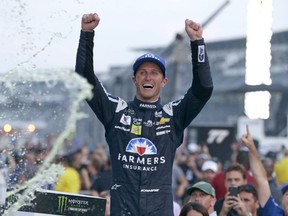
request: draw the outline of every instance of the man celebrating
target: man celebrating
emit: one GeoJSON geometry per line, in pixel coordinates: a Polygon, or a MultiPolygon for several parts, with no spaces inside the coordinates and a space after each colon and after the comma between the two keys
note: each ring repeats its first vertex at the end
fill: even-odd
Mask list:
{"type": "Polygon", "coordinates": [[[100,19],[96,13],[82,15],[82,27],[76,61],[76,72],[88,80],[93,87],[93,98],[87,102],[105,128],[106,139],[109,146],[113,176],[113,184],[111,188],[111,216],[119,215],[156,216],[162,215],[173,216],[173,199],[171,186],[172,176],[172,167],[176,150],[181,144],[184,130],[198,114],[202,109],[212,94],[213,86],[208,59],[202,34],[202,29],[200,25],[190,20],[185,20],[185,30],[190,39],[193,68],[193,80],[191,86],[182,98],[162,106],[160,102],[160,91],[167,83],[165,60],[156,54],[148,53],[141,56],[134,62],[132,80],[136,88],[136,95],[133,101],[127,102],[118,97],[108,94],[94,73],[93,64],[94,29],[98,26],[100,19]]]}
{"type": "Polygon", "coordinates": [[[255,179],[261,213],[262,216],[288,216],[288,186],[283,186],[281,190],[283,195],[282,200],[282,205],[283,209],[275,202],[271,192],[266,172],[260,158],[260,156],[256,148],[252,135],[250,133],[249,128],[250,127],[246,126],[246,133],[241,138],[242,141],[249,150],[249,159],[251,166],[251,170],[255,179]]]}

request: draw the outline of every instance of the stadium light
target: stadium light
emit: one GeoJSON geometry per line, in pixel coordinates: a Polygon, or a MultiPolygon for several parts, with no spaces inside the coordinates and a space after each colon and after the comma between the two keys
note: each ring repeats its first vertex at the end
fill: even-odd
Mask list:
{"type": "Polygon", "coordinates": [[[3,131],[6,133],[10,133],[12,130],[12,125],[11,125],[7,123],[7,125],[6,123],[3,127],[3,131]]]}
{"type": "MultiPolygon", "coordinates": [[[[249,0],[248,4],[247,27],[246,50],[246,68],[245,83],[248,85],[271,85],[272,83],[270,71],[271,61],[271,44],[272,30],[271,30],[273,19],[272,15],[273,7],[273,0],[263,0],[261,1],[249,0]]],[[[271,94],[267,91],[261,91],[257,92],[250,92],[245,94],[245,113],[249,118],[254,119],[260,118],[265,119],[269,118],[270,114],[269,106],[270,104],[271,94]]]]}
{"type": "Polygon", "coordinates": [[[37,127],[33,124],[29,124],[27,127],[28,131],[31,133],[35,132],[36,128],[37,127]]]}

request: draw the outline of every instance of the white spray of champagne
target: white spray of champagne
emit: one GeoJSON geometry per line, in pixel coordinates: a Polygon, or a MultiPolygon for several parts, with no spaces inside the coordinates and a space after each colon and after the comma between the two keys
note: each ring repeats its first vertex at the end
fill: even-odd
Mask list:
{"type": "Polygon", "coordinates": [[[40,82],[46,83],[47,88],[52,88],[57,84],[62,83],[70,93],[70,99],[71,103],[67,112],[70,113],[66,122],[65,126],[59,136],[55,140],[52,148],[49,154],[44,160],[42,165],[33,178],[21,185],[19,185],[7,193],[7,197],[15,195],[21,190],[21,195],[18,199],[17,202],[11,205],[4,215],[11,215],[14,211],[18,210],[21,206],[29,204],[34,198],[34,192],[42,187],[43,183],[48,184],[54,184],[58,176],[63,173],[64,169],[61,165],[51,164],[55,156],[61,149],[65,139],[76,130],[76,122],[81,119],[87,116],[83,113],[79,112],[79,108],[82,101],[92,96],[91,87],[86,80],[82,78],[73,71],[67,71],[63,70],[50,72],[41,72],[31,69],[29,71],[21,70],[14,70],[0,77],[0,83],[10,90],[11,92],[15,92],[15,94],[20,94],[13,88],[16,88],[18,82],[31,83],[40,82]],[[65,77],[65,83],[63,80],[65,77]]]}

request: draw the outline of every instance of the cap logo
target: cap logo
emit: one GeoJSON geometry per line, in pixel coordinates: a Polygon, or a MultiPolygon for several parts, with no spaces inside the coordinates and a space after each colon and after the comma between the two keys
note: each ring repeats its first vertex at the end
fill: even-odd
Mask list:
{"type": "Polygon", "coordinates": [[[141,57],[141,59],[146,58],[153,58],[161,62],[160,58],[159,58],[153,54],[152,53],[149,53],[145,54],[145,55],[141,57]]]}

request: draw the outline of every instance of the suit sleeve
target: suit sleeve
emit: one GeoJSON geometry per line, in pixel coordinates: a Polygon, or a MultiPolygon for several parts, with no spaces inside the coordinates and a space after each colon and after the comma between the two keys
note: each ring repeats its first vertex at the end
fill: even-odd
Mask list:
{"type": "Polygon", "coordinates": [[[93,43],[94,36],[94,32],[85,32],[81,31],[79,43],[76,58],[76,64],[75,71],[81,76],[87,79],[87,80],[93,87],[93,96],[91,100],[87,100],[88,104],[106,129],[110,127],[108,126],[110,125],[117,106],[116,100],[117,98],[113,101],[113,97],[107,93],[102,84],[98,79],[94,73],[93,60],[93,55],[94,41],[93,43]]]}
{"type": "Polygon", "coordinates": [[[212,94],[213,89],[213,85],[208,57],[205,44],[203,39],[191,42],[190,43],[191,50],[192,56],[192,73],[193,75],[191,87],[189,88],[187,92],[180,100],[172,102],[174,120],[175,124],[175,130],[179,137],[183,137],[183,131],[201,111],[207,102],[210,98],[212,94]]]}
{"type": "Polygon", "coordinates": [[[212,93],[213,87],[212,77],[211,74],[209,61],[208,56],[206,50],[206,46],[203,39],[197,41],[191,42],[190,46],[191,46],[192,57],[193,73],[192,90],[194,95],[200,99],[206,101],[208,101],[212,93]]]}

